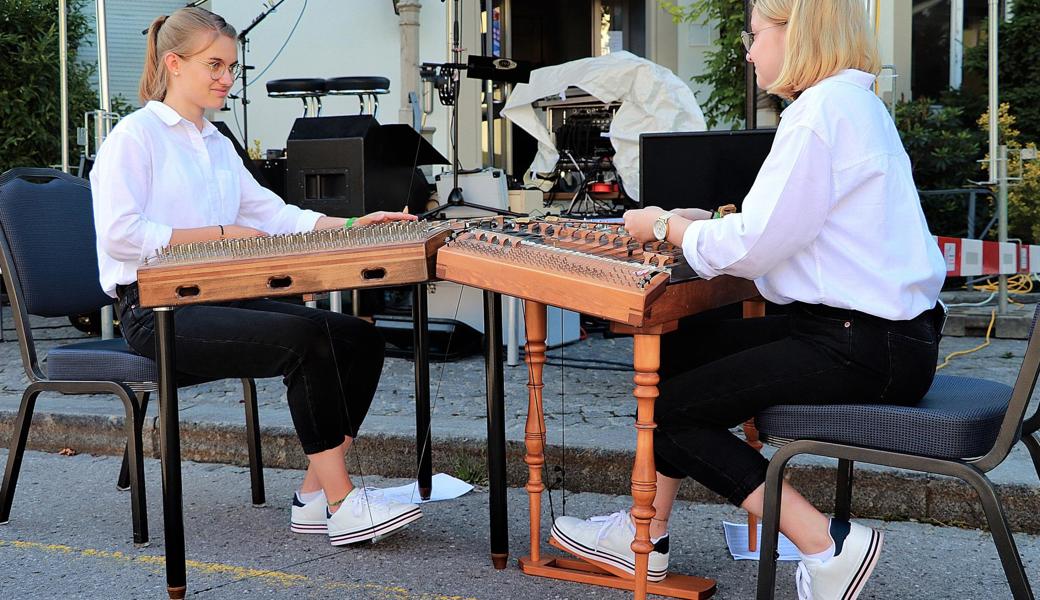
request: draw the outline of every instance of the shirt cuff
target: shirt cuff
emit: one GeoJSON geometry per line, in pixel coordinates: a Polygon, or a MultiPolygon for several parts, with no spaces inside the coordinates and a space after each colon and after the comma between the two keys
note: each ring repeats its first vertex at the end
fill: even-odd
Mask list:
{"type": "Polygon", "coordinates": [[[691,222],[684,233],[682,241],[682,250],[687,262],[694,271],[700,276],[706,279],[710,279],[722,274],[710,266],[700,255],[698,251],[699,240],[705,227],[709,226],[713,220],[702,219],[691,222]]]}
{"type": "Polygon", "coordinates": [[[155,255],[158,250],[170,244],[173,232],[173,228],[167,225],[153,222],[149,224],[148,230],[141,248],[141,255],[138,263],[143,264],[145,260],[155,255]]]}
{"type": "Polygon", "coordinates": [[[317,212],[309,210],[301,210],[297,218],[295,231],[299,233],[305,232],[313,230],[317,222],[323,215],[317,212]]]}

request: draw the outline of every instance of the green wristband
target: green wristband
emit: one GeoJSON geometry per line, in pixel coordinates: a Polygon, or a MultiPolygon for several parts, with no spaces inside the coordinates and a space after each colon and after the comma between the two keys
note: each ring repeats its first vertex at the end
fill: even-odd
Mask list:
{"type": "Polygon", "coordinates": [[[358,217],[348,217],[343,225],[344,229],[348,229],[352,227],[358,219],[358,217]]]}

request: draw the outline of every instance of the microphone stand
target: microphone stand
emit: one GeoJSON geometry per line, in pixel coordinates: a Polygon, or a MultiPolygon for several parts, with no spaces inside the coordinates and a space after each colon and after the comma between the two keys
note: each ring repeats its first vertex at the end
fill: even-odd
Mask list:
{"type": "MultiPolygon", "coordinates": [[[[451,134],[452,138],[453,184],[447,199],[440,205],[419,215],[419,219],[425,219],[438,213],[450,207],[466,207],[481,210],[500,215],[521,216],[508,210],[471,203],[466,201],[459,183],[459,174],[461,167],[458,152],[459,124],[458,113],[458,101],[461,76],[461,69],[467,68],[467,64],[461,62],[462,52],[460,33],[460,0],[453,0],[452,55],[452,63],[441,65],[440,72],[449,79],[445,84],[451,86],[449,95],[451,103],[453,124],[451,134]]],[[[442,104],[449,99],[441,95],[442,104]]],[[[493,35],[490,31],[486,35],[493,35]]]]}
{"type": "Polygon", "coordinates": [[[271,13],[275,11],[285,0],[278,0],[273,2],[263,11],[244,29],[238,34],[238,38],[241,48],[241,52],[242,68],[240,77],[242,88],[241,99],[243,111],[243,138],[242,143],[244,148],[248,149],[250,144],[248,134],[248,87],[247,76],[248,70],[255,68],[246,64],[246,58],[248,42],[248,34],[264,19],[271,13]]]}

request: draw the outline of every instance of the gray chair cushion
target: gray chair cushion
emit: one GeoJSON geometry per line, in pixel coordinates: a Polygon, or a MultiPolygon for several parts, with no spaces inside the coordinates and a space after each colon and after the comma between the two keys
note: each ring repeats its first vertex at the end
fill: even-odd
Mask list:
{"type": "Polygon", "coordinates": [[[93,381],[106,380],[129,382],[156,382],[158,377],[155,363],[150,359],[134,352],[122,338],[105,340],[95,340],[61,346],[49,351],[46,361],[46,370],[49,378],[55,380],[93,381]]]}
{"type": "Polygon", "coordinates": [[[922,402],[914,406],[878,405],[785,405],[771,407],[755,417],[760,433],[773,438],[818,440],[937,458],[960,459],[982,456],[993,447],[1011,396],[1012,388],[1006,385],[982,379],[938,375],[922,402]]]}

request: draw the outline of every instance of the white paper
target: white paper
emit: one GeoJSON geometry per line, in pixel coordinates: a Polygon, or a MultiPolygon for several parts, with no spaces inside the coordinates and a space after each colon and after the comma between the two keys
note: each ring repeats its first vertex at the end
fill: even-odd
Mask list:
{"type": "Polygon", "coordinates": [[[705,131],[706,125],[703,114],[691,89],[670,70],[626,51],[622,51],[533,70],[528,84],[518,84],[508,98],[502,114],[538,140],[538,152],[529,171],[551,172],[559,157],[549,132],[531,104],[543,98],[560,95],[570,86],[578,87],[604,103],[618,101],[622,103],[612,120],[609,136],[616,153],[613,161],[621,177],[625,191],[634,199],[639,200],[639,137],[641,133],[705,131]]]}
{"type": "Polygon", "coordinates": [[[421,501],[416,482],[398,487],[382,489],[384,496],[397,502],[417,504],[421,503],[453,499],[461,496],[472,490],[473,486],[461,480],[444,473],[438,473],[432,477],[432,488],[430,500],[421,501]]]}
{"type": "MultiPolygon", "coordinates": [[[[759,551],[752,552],[747,548],[749,539],[747,525],[728,522],[723,522],[728,549],[735,560],[759,560],[759,551]]],[[[799,561],[801,557],[797,547],[781,533],[778,542],[779,561],[799,561]]],[[[761,523],[758,527],[758,548],[761,548],[761,523]]]]}

